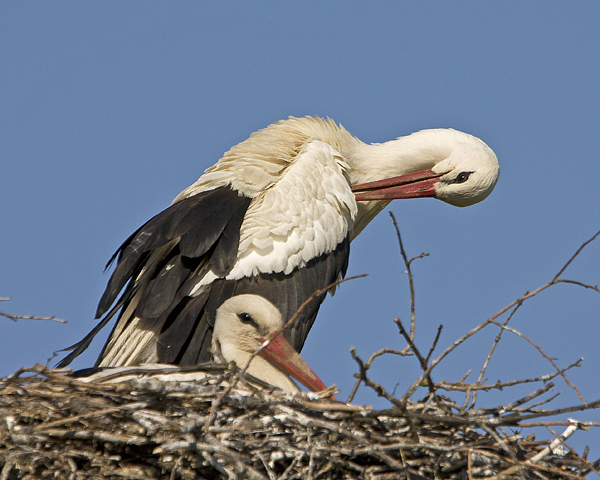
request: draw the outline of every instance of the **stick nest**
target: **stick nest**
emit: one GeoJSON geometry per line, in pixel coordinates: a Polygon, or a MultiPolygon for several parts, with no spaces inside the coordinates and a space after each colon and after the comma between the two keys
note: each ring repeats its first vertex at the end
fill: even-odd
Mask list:
{"type": "MultiPolygon", "coordinates": [[[[206,378],[194,381],[161,381],[155,378],[156,372],[138,373],[128,380],[113,379],[114,383],[85,383],[67,375],[68,371],[47,369],[43,367],[25,368],[0,381],[0,479],[35,478],[77,479],[84,478],[155,479],[159,478],[340,479],[426,479],[509,478],[564,479],[581,478],[598,467],[562,446],[560,441],[536,441],[531,434],[526,439],[516,433],[525,414],[517,408],[501,412],[494,409],[465,411],[448,399],[437,395],[430,395],[422,402],[407,401],[382,411],[327,400],[330,390],[319,394],[286,394],[249,382],[235,367],[212,364],[203,367],[206,378]]],[[[575,423],[568,428],[586,428],[575,423]]]]}
{"type": "Polygon", "coordinates": [[[587,403],[566,376],[567,370],[580,364],[580,359],[563,369],[532,340],[508,325],[521,305],[542,291],[558,284],[571,284],[600,294],[599,287],[561,278],[566,269],[588,244],[600,236],[600,231],[584,243],[550,281],[514,301],[447,347],[437,358],[433,358],[441,328],[426,356],[415,345],[415,307],[411,263],[426,253],[408,260],[395,219],[393,219],[408,277],[411,302],[411,326],[407,330],[399,319],[394,320],[408,345],[404,350],[382,349],[363,362],[352,348],[351,353],[358,366],[357,381],[346,404],[329,400],[335,388],[316,394],[291,394],[273,390],[232,365],[208,364],[190,369],[175,367],[140,367],[88,383],[69,375],[70,370],[53,370],[40,366],[25,368],[0,381],[0,480],[43,478],[68,479],[88,478],[149,479],[351,479],[576,479],[591,474],[600,476],[600,460],[589,461],[587,447],[580,456],[565,441],[576,431],[600,426],[597,422],[557,421],[556,416],[600,407],[600,400],[587,403]],[[505,331],[521,337],[539,352],[553,368],[554,373],[537,378],[489,384],[485,380],[485,370],[505,331]],[[435,382],[430,372],[460,345],[488,326],[499,330],[476,381],[435,382]],[[368,376],[372,362],[382,355],[414,355],[424,372],[401,397],[395,397],[368,376]],[[522,398],[494,408],[475,408],[478,391],[505,390],[513,386],[536,383],[544,385],[522,398]],[[555,397],[532,403],[555,387],[551,380],[560,377],[576,393],[582,403],[566,409],[541,409],[555,397]],[[389,401],[391,409],[378,411],[349,404],[361,383],[389,401]],[[551,438],[537,441],[531,432],[533,427],[545,427],[551,438]],[[465,395],[461,405],[438,392],[465,395]],[[413,401],[417,389],[429,390],[423,401],[413,401]],[[560,434],[551,429],[557,426],[566,429],[560,434]]]}

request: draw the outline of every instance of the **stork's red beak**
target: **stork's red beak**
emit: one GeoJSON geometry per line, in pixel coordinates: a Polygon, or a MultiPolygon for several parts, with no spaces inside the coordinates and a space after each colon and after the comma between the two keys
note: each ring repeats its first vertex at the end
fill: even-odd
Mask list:
{"type": "MultiPolygon", "coordinates": [[[[321,391],[327,389],[327,387],[305,362],[287,340],[280,334],[272,339],[267,345],[263,347],[259,354],[285,372],[313,392],[321,391]]],[[[336,400],[332,395],[331,399],[336,400]]]]}
{"type": "Polygon", "coordinates": [[[432,197],[436,195],[434,185],[443,174],[436,174],[431,169],[427,170],[367,183],[355,185],[351,187],[357,201],[386,200],[427,197],[432,197]]]}

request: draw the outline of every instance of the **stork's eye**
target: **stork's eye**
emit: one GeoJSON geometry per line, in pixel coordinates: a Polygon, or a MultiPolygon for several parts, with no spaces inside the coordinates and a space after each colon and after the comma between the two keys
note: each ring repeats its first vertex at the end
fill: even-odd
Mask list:
{"type": "Polygon", "coordinates": [[[254,320],[250,314],[243,312],[242,313],[238,313],[237,315],[239,319],[242,323],[257,326],[257,324],[254,320]]]}
{"type": "Polygon", "coordinates": [[[467,181],[469,177],[473,172],[462,172],[458,174],[455,179],[452,180],[451,183],[455,183],[458,184],[463,183],[467,181]]]}

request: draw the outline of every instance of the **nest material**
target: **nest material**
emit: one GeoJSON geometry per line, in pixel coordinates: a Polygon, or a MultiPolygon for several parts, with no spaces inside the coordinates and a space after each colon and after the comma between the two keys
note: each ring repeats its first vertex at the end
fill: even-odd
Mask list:
{"type": "Polygon", "coordinates": [[[82,478],[156,479],[160,478],[321,479],[409,479],[534,478],[538,479],[581,478],[596,467],[572,452],[566,454],[559,441],[537,441],[517,435],[507,425],[517,426],[520,417],[509,410],[500,417],[495,414],[468,414],[448,399],[436,396],[425,401],[381,411],[324,400],[329,394],[287,394],[251,384],[231,369],[212,364],[204,369],[208,377],[199,381],[159,381],[150,374],[114,383],[85,383],[68,376],[64,372],[37,367],[20,371],[0,381],[0,479],[35,478],[77,479],[82,478]]]}

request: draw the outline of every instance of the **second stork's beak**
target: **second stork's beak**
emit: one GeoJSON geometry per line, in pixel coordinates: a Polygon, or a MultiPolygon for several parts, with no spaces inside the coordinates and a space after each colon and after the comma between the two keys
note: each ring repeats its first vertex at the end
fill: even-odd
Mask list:
{"type": "Polygon", "coordinates": [[[435,173],[430,169],[377,181],[362,184],[358,184],[351,187],[357,201],[387,200],[427,197],[434,197],[436,193],[434,186],[442,174],[435,173]]]}
{"type": "MultiPolygon", "coordinates": [[[[314,392],[322,391],[327,389],[327,387],[306,363],[288,341],[284,338],[282,334],[279,334],[271,339],[269,343],[260,350],[259,354],[283,371],[298,381],[307,388],[314,392]]],[[[332,395],[331,399],[336,400],[332,395]]]]}

